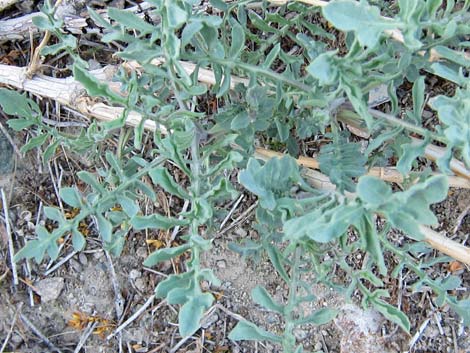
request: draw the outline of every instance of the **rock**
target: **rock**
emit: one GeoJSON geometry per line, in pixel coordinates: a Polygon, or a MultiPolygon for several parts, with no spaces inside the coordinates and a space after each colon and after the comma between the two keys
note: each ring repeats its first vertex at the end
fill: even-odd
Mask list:
{"type": "Polygon", "coordinates": [[[83,253],[80,253],[78,259],[79,257],[79,261],[83,266],[87,266],[88,262],[87,256],[83,253]]]}
{"type": "Polygon", "coordinates": [[[136,279],[141,277],[142,275],[143,274],[139,271],[134,269],[130,271],[129,275],[129,279],[132,280],[136,280],[136,279]]]}
{"type": "Polygon", "coordinates": [[[302,341],[306,339],[308,335],[308,331],[298,328],[297,328],[293,330],[293,333],[297,340],[302,341]]]}
{"type": "Polygon", "coordinates": [[[423,118],[427,119],[432,118],[434,114],[432,113],[434,112],[425,109],[422,114],[423,118]]]}
{"type": "Polygon", "coordinates": [[[11,341],[12,342],[17,345],[23,342],[23,339],[19,334],[13,333],[10,339],[11,341]]]}
{"type": "Polygon", "coordinates": [[[41,302],[47,302],[52,301],[58,298],[60,294],[64,287],[65,281],[64,283],[64,278],[60,277],[55,277],[53,278],[47,278],[36,283],[35,283],[34,287],[36,292],[41,298],[41,302]]]}
{"type": "Polygon", "coordinates": [[[266,323],[271,325],[274,324],[279,323],[279,318],[277,314],[275,313],[269,313],[266,318],[266,323]]]}
{"type": "Polygon", "coordinates": [[[136,254],[139,258],[144,259],[148,256],[148,252],[146,247],[144,246],[138,248],[137,247],[136,254]]]}
{"type": "Polygon", "coordinates": [[[246,237],[247,235],[247,231],[244,229],[240,227],[241,228],[238,228],[233,232],[237,235],[242,238],[246,237]]]}
{"type": "Polygon", "coordinates": [[[322,351],[322,349],[323,347],[321,342],[316,342],[314,346],[314,348],[315,352],[322,351]]]}
{"type": "Polygon", "coordinates": [[[74,259],[70,259],[69,261],[69,265],[74,271],[78,273],[82,272],[82,267],[79,262],[74,259]]]}
{"type": "Polygon", "coordinates": [[[225,260],[218,260],[216,263],[217,267],[221,269],[225,269],[227,265],[225,260]]]}
{"type": "Polygon", "coordinates": [[[135,287],[139,290],[139,291],[144,292],[146,291],[147,287],[146,281],[142,278],[137,278],[134,282],[135,287]]]}

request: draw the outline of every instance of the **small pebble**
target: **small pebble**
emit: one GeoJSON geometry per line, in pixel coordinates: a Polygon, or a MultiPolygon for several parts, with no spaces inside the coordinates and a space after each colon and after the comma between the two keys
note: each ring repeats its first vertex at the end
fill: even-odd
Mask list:
{"type": "Polygon", "coordinates": [[[137,256],[142,259],[146,258],[148,253],[147,252],[147,248],[145,247],[139,247],[138,249],[137,247],[136,254],[137,256]]]}
{"type": "Polygon", "coordinates": [[[307,338],[308,334],[309,333],[305,330],[303,330],[298,328],[293,330],[293,333],[297,340],[301,341],[307,338]]]}
{"type": "Polygon", "coordinates": [[[223,269],[227,268],[226,267],[226,261],[224,260],[218,260],[216,264],[218,268],[223,269]]]}
{"type": "Polygon", "coordinates": [[[266,319],[266,323],[270,324],[274,324],[279,322],[279,320],[278,315],[274,313],[269,313],[271,314],[268,314],[266,319]]]}
{"type": "Polygon", "coordinates": [[[146,281],[142,278],[137,278],[134,282],[135,287],[140,291],[143,292],[145,292],[147,288],[146,281]]]}
{"type": "Polygon", "coordinates": [[[38,282],[33,285],[37,293],[41,298],[41,302],[47,302],[52,301],[58,298],[60,294],[64,287],[64,278],[60,277],[56,277],[52,278],[47,278],[38,282]]]}
{"type": "Polygon", "coordinates": [[[13,343],[18,344],[23,342],[23,338],[19,335],[15,333],[13,333],[10,339],[13,343]]]}
{"type": "Polygon", "coordinates": [[[134,269],[132,270],[131,270],[129,274],[129,278],[132,280],[134,280],[141,277],[142,275],[143,274],[139,271],[134,269]]]}
{"type": "Polygon", "coordinates": [[[83,253],[80,253],[79,256],[79,261],[83,266],[87,266],[88,262],[87,256],[83,253]]]}
{"type": "Polygon", "coordinates": [[[242,228],[238,228],[233,232],[240,237],[246,237],[247,235],[247,231],[242,228]]]}
{"type": "Polygon", "coordinates": [[[433,112],[432,112],[428,110],[423,110],[422,117],[426,119],[428,119],[432,117],[433,116],[433,112]]]}
{"type": "Polygon", "coordinates": [[[69,266],[75,271],[79,273],[82,271],[82,267],[79,262],[74,259],[70,259],[69,262],[69,266]]]}

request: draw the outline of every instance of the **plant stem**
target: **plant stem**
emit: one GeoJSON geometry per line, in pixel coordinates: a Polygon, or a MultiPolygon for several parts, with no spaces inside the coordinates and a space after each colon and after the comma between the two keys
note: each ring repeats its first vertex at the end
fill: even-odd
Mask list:
{"type": "Polygon", "coordinates": [[[416,133],[424,137],[431,136],[431,138],[435,140],[443,143],[447,143],[447,140],[443,137],[434,134],[428,130],[419,126],[414,125],[402,119],[399,119],[393,116],[374,109],[369,109],[369,113],[374,117],[383,119],[392,124],[395,125],[401,126],[408,130],[416,133]]]}
{"type": "Polygon", "coordinates": [[[294,352],[295,346],[295,337],[293,333],[295,326],[295,316],[294,316],[297,303],[297,292],[299,271],[298,270],[301,254],[302,249],[297,243],[295,248],[294,258],[291,269],[291,281],[289,287],[289,294],[287,306],[285,308],[286,314],[285,321],[286,319],[286,324],[284,332],[283,345],[283,351],[287,353],[294,352]]]}
{"type": "Polygon", "coordinates": [[[203,61],[207,61],[224,65],[230,68],[239,68],[246,71],[262,75],[271,79],[275,81],[280,81],[292,87],[299,89],[308,93],[311,91],[310,87],[304,84],[291,79],[287,78],[280,74],[271,70],[250,64],[248,64],[231,60],[212,57],[191,57],[192,60],[203,61]]]}

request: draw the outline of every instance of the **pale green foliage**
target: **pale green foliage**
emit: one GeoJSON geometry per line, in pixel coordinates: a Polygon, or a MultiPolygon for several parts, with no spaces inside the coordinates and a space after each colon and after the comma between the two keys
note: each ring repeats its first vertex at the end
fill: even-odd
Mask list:
{"type": "Polygon", "coordinates": [[[466,165],[470,167],[470,84],[467,84],[467,89],[457,89],[454,97],[438,96],[432,100],[432,107],[437,111],[439,119],[443,124],[443,130],[446,137],[449,142],[449,148],[453,148],[459,151],[466,165]]]}
{"type": "MultiPolygon", "coordinates": [[[[110,23],[89,8],[90,17],[103,30],[102,43],[119,42],[123,49],[116,54],[120,59],[137,61],[143,69],[137,74],[119,70],[115,77],[126,94],[117,94],[88,71],[86,62],[77,55],[77,39],[61,30],[62,22],[54,17],[52,8],[46,0],[45,16],[33,20],[38,27],[51,31],[57,38],[57,43],[44,49],[44,56],[66,51],[74,60],[73,73],[90,94],[125,109],[119,120],[93,124],[73,137],[42,123],[39,105],[16,92],[0,89],[0,104],[5,112],[18,118],[8,122],[14,130],[28,129],[36,134],[22,150],[45,146],[45,164],[60,145],[95,157],[102,142],[120,129],[120,143],[116,153],[106,151],[104,164],[94,172],[79,171],[78,177],[87,187],[83,192],[74,186],[59,190],[65,204],[79,211],[73,219],[66,219],[56,208],[46,207],[43,214],[58,225],[50,232],[43,227],[37,227],[37,238],[27,243],[15,258],[56,259],[59,255],[58,239],[70,233],[75,250],[82,250],[87,244],[79,229],[80,221],[93,221],[104,247],[118,257],[130,232],[145,229],[169,229],[180,227],[179,245],[154,251],[143,264],[150,266],[188,254],[184,273],[173,274],[158,283],[154,295],[180,307],[178,318],[181,336],[193,335],[215,298],[200,287],[202,280],[213,285],[221,284],[212,271],[201,267],[200,254],[211,249],[220,204],[238,196],[229,176],[239,168],[238,183],[259,198],[254,225],[260,240],[244,239],[230,248],[259,260],[267,258],[289,288],[287,301],[279,303],[267,289],[257,286],[252,293],[254,302],[283,317],[285,332],[271,333],[247,321],[240,321],[228,336],[234,340],[267,340],[280,344],[285,352],[302,352],[303,346],[297,343],[293,331],[299,325],[327,323],[339,313],[333,308],[323,308],[307,314],[298,310],[301,303],[316,300],[304,273],[314,272],[313,281],[334,288],[347,297],[358,290],[365,306],[370,305],[408,332],[411,324],[405,314],[389,303],[381,276],[397,277],[404,266],[416,274],[415,290],[426,284],[438,294],[438,306],[448,304],[468,322],[468,300],[459,301],[447,292],[459,285],[455,279],[431,278],[425,270],[433,264],[417,262],[414,254],[430,250],[421,243],[393,244],[386,236],[391,226],[421,240],[420,226],[437,223],[429,205],[443,200],[447,193],[446,177],[422,173],[417,183],[396,193],[384,181],[365,175],[369,167],[398,158],[398,169],[406,178],[413,170],[427,143],[437,140],[447,146],[447,156],[438,162],[442,173],[447,173],[453,152],[470,166],[469,100],[468,59],[462,55],[462,36],[470,34],[469,1],[456,9],[450,1],[444,9],[440,0],[398,1],[398,13],[391,19],[380,13],[389,9],[370,5],[367,1],[333,0],[321,9],[294,2],[278,8],[256,11],[244,5],[250,2],[226,3],[220,0],[210,0],[210,4],[224,12],[219,17],[202,12],[195,0],[151,0],[157,20],[153,23],[122,10],[109,8],[110,23]],[[294,156],[300,152],[298,140],[318,135],[323,142],[319,151],[320,168],[336,186],[336,190],[319,190],[308,184],[295,160],[289,156],[262,162],[252,157],[259,137],[283,147],[294,156]],[[371,89],[384,83],[388,87],[393,115],[399,112],[397,89],[405,80],[412,82],[413,109],[404,113],[401,120],[374,118],[370,113],[367,98],[371,89]],[[443,125],[432,131],[424,129],[421,115],[425,104],[426,81],[422,72],[432,73],[460,85],[454,97],[437,96],[431,103],[443,125]],[[156,201],[155,186],[181,200],[188,200],[189,210],[143,215],[142,200],[156,201]],[[348,117],[371,131],[369,146],[362,146],[344,131],[336,113],[347,110],[348,117]],[[319,15],[346,35],[346,55],[327,49],[326,41],[336,38],[311,18],[319,15]],[[221,98],[222,106],[211,116],[199,111],[195,103],[209,95],[221,98]],[[153,150],[143,152],[144,121],[149,119],[169,132],[164,137],[158,130],[144,140],[153,150]],[[211,88],[197,82],[198,69],[212,68],[216,82],[211,88]],[[359,249],[370,254],[359,269],[352,267],[346,258],[359,249]],[[125,129],[125,121],[130,111],[142,114],[143,122],[131,131],[125,129]],[[333,271],[337,266],[348,275],[348,283],[334,283],[333,271]],[[399,258],[399,264],[393,270],[385,260],[385,252],[399,258]],[[295,56],[284,49],[284,39],[300,49],[295,56]],[[186,72],[180,60],[196,63],[195,73],[186,72]],[[428,61],[432,48],[443,57],[437,64],[428,61]],[[399,30],[403,37],[402,44],[390,38],[390,30],[399,30]],[[385,230],[376,229],[376,215],[384,218],[385,230]],[[187,183],[177,182],[171,172],[175,167],[187,183]],[[416,145],[409,134],[421,134],[425,142],[416,145]],[[248,79],[232,88],[234,74],[248,79]],[[158,67],[150,62],[157,57],[165,59],[158,67]]],[[[449,260],[442,256],[434,262],[449,260]]]]}

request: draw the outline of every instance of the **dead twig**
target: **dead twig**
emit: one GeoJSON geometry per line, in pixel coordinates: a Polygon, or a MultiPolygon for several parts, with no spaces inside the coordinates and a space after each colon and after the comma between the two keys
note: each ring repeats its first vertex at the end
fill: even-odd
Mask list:
{"type": "Polygon", "coordinates": [[[16,287],[19,283],[18,278],[16,263],[14,260],[14,255],[15,253],[10,224],[9,211],[8,202],[3,188],[0,188],[2,202],[4,215],[4,219],[7,239],[8,239],[9,254],[12,274],[13,276],[13,284],[16,292],[16,287]]]}
{"type": "Polygon", "coordinates": [[[92,334],[96,327],[99,323],[100,322],[97,321],[93,322],[89,322],[86,328],[81,336],[79,341],[76,347],[75,348],[74,353],[78,353],[82,350],[81,349],[91,334],[92,334]]]}
{"type": "MultiPolygon", "coordinates": [[[[170,245],[174,241],[181,227],[178,225],[176,226],[175,226],[172,232],[170,239],[170,245]]],[[[189,200],[185,200],[182,208],[181,213],[185,213],[187,210],[189,206],[189,200]]],[[[183,216],[181,214],[178,218],[179,220],[183,219],[183,216]]]]}
{"type": "Polygon", "coordinates": [[[46,344],[51,351],[54,351],[58,353],[62,353],[62,351],[51,342],[37,327],[33,324],[22,314],[20,314],[20,318],[23,323],[37,336],[42,340],[44,344],[46,344]]]}
{"type": "MultiPolygon", "coordinates": [[[[0,64],[0,82],[45,97],[53,99],[66,106],[78,111],[86,116],[95,118],[104,121],[111,121],[120,117],[125,108],[111,107],[101,103],[95,103],[83,96],[84,88],[71,77],[64,79],[58,79],[39,75],[30,80],[25,79],[24,68],[10,66],[0,64]]],[[[459,176],[470,179],[470,172],[463,163],[452,157],[450,164],[451,170],[459,176]]],[[[425,149],[425,157],[432,161],[439,159],[444,153],[442,148],[428,143],[425,149]]],[[[215,74],[210,70],[200,68],[198,80],[209,85],[215,84],[215,74]]],[[[116,68],[108,67],[91,72],[100,80],[109,81],[116,68]]],[[[125,123],[130,126],[136,126],[141,123],[141,115],[131,110],[125,123]]],[[[452,187],[469,188],[469,183],[457,177],[450,177],[449,182],[452,187]]],[[[386,176],[392,180],[399,178],[396,172],[385,170],[377,170],[376,174],[386,176]]],[[[303,157],[302,164],[318,170],[318,162],[303,157]]],[[[196,65],[192,63],[180,62],[184,69],[190,74],[195,70],[196,65]]],[[[133,61],[122,65],[129,70],[141,70],[140,66],[133,61]]],[[[146,120],[144,124],[145,128],[152,131],[158,128],[154,121],[146,120]]],[[[233,88],[236,83],[247,84],[247,79],[232,77],[233,88]]],[[[364,132],[363,127],[348,119],[347,123],[364,132]]],[[[114,91],[119,91],[121,85],[114,83],[110,86],[114,91]]],[[[160,66],[163,60],[153,59],[152,64],[160,66]]],[[[414,143],[421,143],[422,140],[413,138],[414,143]]],[[[341,114],[337,116],[342,119],[341,114]]]]}
{"type": "Polygon", "coordinates": [[[115,296],[115,307],[117,320],[119,320],[122,316],[124,309],[125,301],[123,295],[122,297],[120,286],[117,278],[112,259],[108,252],[106,251],[105,250],[105,254],[109,264],[109,271],[111,275],[111,279],[115,296]]]}
{"type": "MultiPolygon", "coordinates": [[[[369,170],[367,174],[381,179],[388,182],[398,183],[402,183],[404,180],[403,175],[399,171],[394,168],[388,167],[374,167],[369,170]]],[[[455,176],[449,176],[448,178],[449,186],[452,187],[470,189],[470,180],[461,177],[455,176]]],[[[301,156],[297,160],[298,164],[308,168],[315,169],[320,169],[320,165],[317,159],[314,158],[301,156]]],[[[260,148],[256,148],[256,152],[258,156],[268,158],[278,157],[279,158],[283,156],[284,154],[270,150],[260,148]]]]}
{"type": "Polygon", "coordinates": [[[465,264],[470,265],[470,249],[463,245],[444,236],[440,234],[428,227],[420,225],[419,227],[421,232],[424,236],[424,241],[428,243],[431,247],[465,264]]]}
{"type": "Polygon", "coordinates": [[[251,213],[256,207],[258,204],[258,202],[255,202],[238,217],[227,227],[219,231],[219,232],[214,236],[219,237],[235,227],[246,219],[248,218],[251,213]]]}
{"type": "Polygon", "coordinates": [[[414,346],[419,340],[422,335],[426,329],[430,321],[430,318],[427,318],[420,326],[416,333],[415,334],[412,338],[409,343],[409,347],[408,351],[411,352],[414,346]]]}
{"type": "MultiPolygon", "coordinates": [[[[39,45],[33,52],[32,58],[26,71],[26,77],[30,79],[34,76],[39,69],[42,63],[40,57],[41,52],[47,44],[49,41],[51,37],[51,32],[47,29],[44,34],[44,36],[39,45]]],[[[58,6],[62,3],[63,0],[57,0],[54,6],[54,11],[56,10],[58,6]]],[[[33,45],[33,41],[31,41],[31,45],[33,45]]]]}
{"type": "MultiPolygon", "coordinates": [[[[22,158],[23,157],[22,154],[19,149],[14,142],[13,139],[8,132],[8,130],[4,127],[2,123],[0,121],[0,129],[9,142],[18,158],[22,158]]],[[[6,117],[2,110],[1,114],[6,117]]]]}
{"type": "MultiPolygon", "coordinates": [[[[31,22],[34,17],[46,17],[42,12],[36,12],[19,17],[11,19],[0,21],[0,42],[15,40],[22,40],[28,38],[29,35],[38,35],[40,32],[38,28],[31,22]]],[[[89,17],[85,17],[65,16],[63,19],[65,28],[69,33],[81,35],[85,29],[87,33],[91,33],[101,35],[99,28],[90,26],[89,21],[89,17]]],[[[126,11],[134,13],[139,17],[143,17],[149,15],[153,22],[160,20],[150,12],[145,13],[144,11],[151,9],[153,5],[147,2],[143,2],[138,5],[127,8],[126,11]]],[[[96,10],[105,20],[110,20],[106,10],[96,10]]]]}
{"type": "Polygon", "coordinates": [[[50,274],[55,271],[68,261],[79,252],[75,251],[74,251],[72,252],[66,256],[52,267],[48,269],[48,270],[44,272],[44,276],[48,276],[50,274]]]}
{"type": "Polygon", "coordinates": [[[3,353],[9,341],[18,317],[18,315],[22,309],[23,303],[20,303],[16,311],[9,330],[3,343],[1,348],[0,349],[0,353],[3,353]]]}
{"type": "Polygon", "coordinates": [[[456,234],[462,223],[465,217],[469,214],[470,210],[470,204],[461,212],[456,221],[456,224],[453,230],[453,234],[456,234]]]}
{"type": "MultiPolygon", "coordinates": [[[[124,329],[128,326],[134,321],[152,304],[155,299],[155,295],[153,293],[142,306],[130,317],[123,323],[112,333],[105,338],[109,340],[118,334],[124,329]]],[[[162,306],[162,305],[167,302],[163,301],[158,304],[158,307],[162,306]]]]}
{"type": "Polygon", "coordinates": [[[237,208],[238,206],[245,196],[245,195],[242,194],[237,200],[234,204],[230,210],[227,215],[222,222],[219,228],[219,230],[221,230],[232,215],[237,208]]]}

